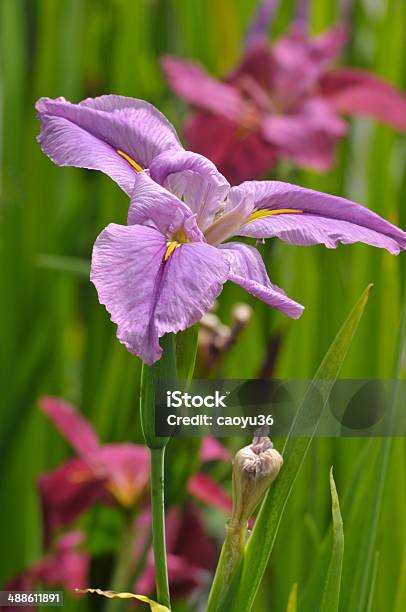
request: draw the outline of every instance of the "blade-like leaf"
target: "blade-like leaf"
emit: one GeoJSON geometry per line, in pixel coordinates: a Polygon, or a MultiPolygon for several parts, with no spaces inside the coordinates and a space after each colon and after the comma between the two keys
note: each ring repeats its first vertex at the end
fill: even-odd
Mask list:
{"type": "Polygon", "coordinates": [[[71,273],[88,279],[90,274],[90,265],[88,260],[76,257],[57,255],[40,254],[36,258],[35,262],[37,266],[46,269],[58,271],[58,272],[71,273]]]}
{"type": "Polygon", "coordinates": [[[339,501],[333,476],[333,472],[331,468],[330,475],[330,483],[332,502],[333,538],[333,547],[322,600],[321,610],[329,610],[329,612],[337,612],[339,605],[340,592],[342,568],[344,551],[344,539],[343,524],[340,509],[339,501]]]}
{"type": "Polygon", "coordinates": [[[368,286],[361,296],[332,343],[314,378],[318,392],[322,394],[323,404],[316,419],[313,419],[312,427],[307,438],[296,437],[304,426],[309,426],[309,413],[314,411],[314,387],[312,383],[298,412],[283,450],[284,465],[278,478],[264,500],[251,536],[248,542],[242,564],[231,583],[227,597],[217,609],[223,612],[237,612],[250,610],[264,573],[275,541],[282,515],[301,466],[317,429],[318,423],[326,406],[329,394],[338,375],[362,315],[372,286],[368,286]]]}
{"type": "Polygon", "coordinates": [[[106,597],[110,599],[136,599],[143,602],[148,603],[152,612],[170,612],[169,608],[158,603],[152,600],[145,596],[126,592],[105,591],[100,589],[95,589],[90,588],[86,589],[77,589],[78,592],[83,593],[94,593],[106,597]]]}
{"type": "MultiPolygon", "coordinates": [[[[388,436],[382,440],[379,458],[379,466],[374,479],[373,487],[370,491],[370,497],[373,504],[372,509],[365,518],[363,531],[360,535],[362,543],[358,550],[356,570],[353,575],[351,596],[348,608],[352,612],[363,612],[366,608],[372,580],[376,541],[379,522],[381,512],[393,441],[392,437],[388,436]]],[[[403,305],[403,316],[399,331],[398,352],[394,375],[394,379],[398,380],[401,374],[406,342],[406,296],[403,305]]],[[[388,425],[390,429],[395,415],[399,398],[399,385],[395,382],[390,400],[388,425]]]]}
{"type": "MultiPolygon", "coordinates": [[[[343,518],[349,533],[353,532],[358,533],[360,528],[357,524],[352,530],[351,528],[354,524],[354,515],[357,508],[362,507],[369,481],[365,479],[365,475],[376,462],[376,446],[372,445],[373,440],[368,440],[363,449],[353,459],[351,478],[347,477],[346,486],[340,506],[343,518]]],[[[315,555],[310,574],[300,598],[300,609],[304,612],[313,612],[321,601],[332,547],[332,535],[330,531],[325,536],[320,547],[315,555]]],[[[346,563],[349,567],[357,561],[351,556],[353,540],[350,538],[350,555],[346,550],[346,563]]]]}
{"type": "Polygon", "coordinates": [[[192,379],[195,367],[197,348],[197,341],[199,328],[199,324],[195,324],[195,325],[181,332],[176,335],[176,348],[177,370],[179,380],[183,380],[187,381],[192,379]]]}
{"type": "Polygon", "coordinates": [[[297,612],[297,583],[296,583],[292,586],[291,593],[290,591],[286,612],[297,612]]]}
{"type": "Polygon", "coordinates": [[[374,562],[373,566],[371,582],[369,592],[368,602],[366,612],[372,612],[374,601],[375,588],[376,580],[378,572],[379,560],[379,553],[378,550],[375,554],[374,562]]]}

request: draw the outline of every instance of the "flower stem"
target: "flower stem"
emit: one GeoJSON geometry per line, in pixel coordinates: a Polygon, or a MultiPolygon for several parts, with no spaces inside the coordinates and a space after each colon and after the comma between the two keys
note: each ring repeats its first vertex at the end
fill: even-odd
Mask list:
{"type": "Polygon", "coordinates": [[[242,559],[243,555],[247,531],[246,525],[238,525],[234,526],[228,525],[226,528],[226,534],[211,589],[207,608],[206,612],[215,612],[223,601],[227,593],[228,586],[242,559]]]}
{"type": "Polygon", "coordinates": [[[155,565],[155,573],[157,597],[158,601],[165,606],[170,607],[170,599],[166,557],[165,526],[164,501],[164,463],[165,447],[151,450],[151,495],[152,517],[153,541],[153,546],[155,565]]]}
{"type": "Polygon", "coordinates": [[[141,395],[140,402],[141,422],[145,443],[150,448],[151,466],[151,477],[150,481],[151,493],[152,521],[152,535],[155,566],[155,578],[158,603],[170,608],[170,598],[167,572],[165,532],[164,495],[164,462],[165,448],[169,439],[165,437],[158,437],[155,433],[155,413],[156,403],[155,399],[156,383],[166,381],[172,381],[177,379],[176,360],[174,337],[171,335],[167,335],[162,338],[161,343],[164,350],[161,359],[155,364],[151,366],[143,365],[141,377],[141,395]]]}

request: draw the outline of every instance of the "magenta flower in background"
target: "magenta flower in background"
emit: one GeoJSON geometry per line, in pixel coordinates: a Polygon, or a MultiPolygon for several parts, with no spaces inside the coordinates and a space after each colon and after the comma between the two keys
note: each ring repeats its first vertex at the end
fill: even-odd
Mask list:
{"type": "MultiPolygon", "coordinates": [[[[89,423],[77,410],[61,399],[52,397],[43,397],[40,401],[40,408],[52,421],[78,454],[78,458],[70,459],[52,471],[40,476],[39,487],[43,513],[45,542],[49,542],[53,533],[57,530],[70,525],[83,512],[97,503],[108,504],[118,504],[123,507],[130,508],[144,501],[144,494],[149,483],[149,452],[147,448],[133,444],[112,444],[100,445],[95,432],[89,423]]],[[[227,493],[207,474],[195,473],[188,482],[188,490],[191,495],[205,503],[226,511],[231,509],[231,500],[227,493]]],[[[230,452],[214,438],[207,437],[202,440],[200,458],[203,464],[215,460],[231,461],[230,452]]]]}
{"type": "Polygon", "coordinates": [[[183,149],[173,128],[158,111],[145,102],[115,96],[104,96],[75,105],[60,99],[54,101],[43,99],[37,105],[42,128],[39,139],[44,152],[59,164],[84,166],[101,170],[116,180],[131,197],[127,227],[112,223],[98,236],[93,250],[91,278],[97,289],[100,302],[105,305],[117,327],[117,338],[148,365],[158,360],[162,352],[158,339],[165,334],[183,330],[197,322],[212,306],[227,280],[234,282],[256,297],[293,318],[302,315],[303,307],[270,282],[259,252],[253,246],[228,240],[236,236],[264,239],[276,236],[291,244],[300,245],[322,244],[334,249],[340,241],[345,244],[360,242],[386,249],[395,255],[406,247],[406,233],[367,209],[346,199],[276,181],[248,182],[232,188],[212,162],[200,155],[183,149]]]}
{"type": "MultiPolygon", "coordinates": [[[[40,400],[41,409],[48,415],[79,455],[79,459],[71,459],[52,472],[41,476],[39,483],[44,516],[44,531],[48,543],[54,531],[72,523],[80,513],[97,503],[111,504],[115,502],[127,506],[140,500],[149,480],[148,464],[145,460],[149,451],[143,447],[127,444],[115,444],[100,446],[95,433],[87,421],[71,406],[57,398],[45,397],[40,400]],[[110,467],[105,464],[105,458],[110,467]]],[[[209,536],[199,509],[189,501],[184,509],[170,508],[166,517],[169,578],[174,596],[184,595],[200,585],[214,568],[216,557],[216,546],[209,536]]],[[[38,581],[49,585],[60,584],[70,589],[88,587],[87,572],[89,558],[87,554],[75,550],[81,541],[76,532],[65,534],[59,541],[55,552],[20,575],[8,586],[17,590],[31,590],[38,581]]],[[[197,473],[190,478],[187,489],[191,496],[208,505],[229,513],[232,505],[231,499],[221,486],[207,474],[197,473]]],[[[149,537],[151,525],[151,508],[147,505],[141,508],[136,520],[134,548],[134,564],[140,560],[149,537]]],[[[231,462],[231,452],[214,438],[207,437],[202,440],[200,459],[203,464],[216,460],[231,462]]],[[[145,569],[134,588],[144,593],[152,593],[154,586],[154,563],[151,549],[145,569]]]]}
{"type": "MultiPolygon", "coordinates": [[[[79,548],[84,539],[84,533],[77,531],[65,533],[57,542],[52,551],[17,576],[6,585],[5,589],[9,591],[35,591],[39,585],[50,587],[63,587],[73,592],[76,588],[81,589],[86,588],[89,582],[88,578],[90,559],[88,554],[79,548]]],[[[24,605],[24,611],[29,612],[36,610],[35,606],[24,605]]],[[[4,606],[0,608],[5,612],[16,608],[4,606]]]]}
{"type": "MultiPolygon", "coordinates": [[[[174,507],[167,511],[165,520],[166,530],[168,576],[172,595],[175,599],[189,594],[195,589],[208,582],[215,567],[217,556],[216,545],[208,533],[201,513],[197,507],[188,503],[184,508],[174,507]]],[[[153,554],[151,549],[143,572],[133,588],[134,592],[153,594],[155,586],[155,570],[153,554]]],[[[151,515],[148,508],[137,520],[137,535],[135,545],[135,563],[140,558],[151,526],[151,515]]]]}
{"type": "MultiPolygon", "coordinates": [[[[187,484],[187,491],[191,496],[207,505],[228,513],[232,511],[232,500],[230,496],[217,481],[212,478],[207,472],[199,471],[192,475],[187,484]]],[[[200,456],[201,462],[204,464],[213,461],[223,461],[231,465],[232,457],[232,453],[216,439],[211,437],[205,437],[202,441],[200,456]]]]}
{"type": "Polygon", "coordinates": [[[149,451],[144,446],[124,443],[100,445],[92,426],[71,406],[58,398],[44,397],[40,400],[40,408],[47,415],[78,454],[78,458],[73,458],[54,470],[42,475],[39,480],[39,487],[43,511],[45,540],[48,542],[53,532],[72,523],[81,513],[98,502],[110,504],[117,504],[130,509],[142,498],[149,481],[149,451]]]}
{"type": "Polygon", "coordinates": [[[302,14],[289,33],[270,45],[265,38],[265,32],[275,4],[267,0],[261,4],[256,20],[249,30],[246,49],[240,65],[223,80],[212,78],[199,64],[167,56],[161,61],[164,71],[173,90],[197,109],[190,117],[185,126],[185,135],[189,148],[211,159],[232,184],[263,176],[280,159],[287,159],[296,165],[324,172],[333,166],[335,145],[347,132],[347,125],[341,115],[368,116],[387,124],[402,132],[406,132],[406,97],[398,90],[370,72],[355,68],[332,68],[331,63],[336,60],[346,41],[345,27],[337,26],[318,36],[310,37],[306,34],[305,20],[302,14]]]}

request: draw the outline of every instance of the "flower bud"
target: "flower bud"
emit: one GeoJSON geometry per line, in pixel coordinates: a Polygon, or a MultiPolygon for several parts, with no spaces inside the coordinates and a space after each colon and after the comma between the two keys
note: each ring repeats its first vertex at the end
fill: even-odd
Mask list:
{"type": "Polygon", "coordinates": [[[276,478],[283,463],[282,455],[275,449],[269,437],[255,437],[252,444],[241,449],[236,453],[233,463],[233,513],[229,524],[229,528],[238,528],[246,524],[268,489],[276,478]]]}

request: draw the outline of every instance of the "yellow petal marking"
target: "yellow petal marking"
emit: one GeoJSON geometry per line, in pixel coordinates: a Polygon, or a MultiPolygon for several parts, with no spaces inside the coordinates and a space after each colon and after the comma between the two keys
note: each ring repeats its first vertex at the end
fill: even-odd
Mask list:
{"type": "Polygon", "coordinates": [[[167,241],[167,249],[164,256],[164,261],[167,261],[170,256],[175,250],[177,248],[182,245],[179,242],[175,241],[167,241]]]}
{"type": "Polygon", "coordinates": [[[122,151],[118,149],[117,148],[117,153],[121,156],[138,172],[142,172],[143,170],[141,166],[136,162],[128,155],[122,151]]]}
{"type": "Polygon", "coordinates": [[[152,612],[171,612],[167,607],[160,604],[152,600],[145,596],[126,592],[119,593],[114,591],[106,591],[99,589],[95,589],[89,588],[87,589],[76,589],[75,588],[76,592],[87,594],[85,593],[95,593],[101,595],[110,599],[116,598],[123,599],[136,599],[148,603],[152,612]]]}
{"type": "Polygon", "coordinates": [[[302,210],[294,209],[275,209],[273,210],[261,209],[253,212],[248,218],[244,225],[256,220],[270,216],[282,214],[302,213],[302,210]]]}

